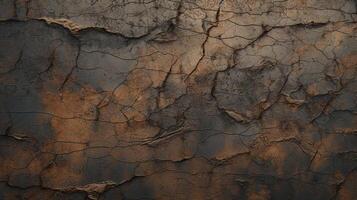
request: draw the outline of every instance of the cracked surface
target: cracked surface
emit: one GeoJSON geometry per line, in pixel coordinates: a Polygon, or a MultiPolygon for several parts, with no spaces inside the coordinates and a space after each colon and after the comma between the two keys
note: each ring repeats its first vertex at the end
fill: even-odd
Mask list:
{"type": "Polygon", "coordinates": [[[51,1],[31,0],[1,0],[0,8],[0,199],[130,199],[236,199],[259,200],[275,199],[354,200],[357,196],[357,27],[356,1],[350,0],[157,0],[78,0],[51,1]]]}

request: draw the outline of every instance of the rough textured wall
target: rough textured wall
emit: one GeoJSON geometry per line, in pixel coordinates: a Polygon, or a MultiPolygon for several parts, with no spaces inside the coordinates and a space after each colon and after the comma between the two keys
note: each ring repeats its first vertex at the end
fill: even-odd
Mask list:
{"type": "Polygon", "coordinates": [[[236,199],[259,200],[276,199],[357,200],[357,28],[356,1],[352,0],[50,0],[0,0],[0,199],[100,199],[104,200],[117,199],[236,199]]]}

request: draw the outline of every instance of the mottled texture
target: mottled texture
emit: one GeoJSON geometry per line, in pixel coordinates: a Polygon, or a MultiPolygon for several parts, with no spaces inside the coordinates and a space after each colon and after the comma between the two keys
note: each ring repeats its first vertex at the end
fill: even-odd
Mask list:
{"type": "Polygon", "coordinates": [[[265,200],[271,199],[284,200],[357,200],[357,26],[356,1],[352,0],[50,0],[0,0],[0,200],[27,199],[56,199],[60,200],[95,199],[105,200],[172,199],[222,200],[228,199],[265,200]]]}

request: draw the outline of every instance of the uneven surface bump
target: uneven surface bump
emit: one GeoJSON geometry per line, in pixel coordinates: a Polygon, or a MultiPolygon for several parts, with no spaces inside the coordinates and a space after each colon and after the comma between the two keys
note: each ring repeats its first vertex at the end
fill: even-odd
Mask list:
{"type": "Polygon", "coordinates": [[[234,199],[263,200],[274,199],[357,200],[357,5],[355,0],[112,0],[1,0],[0,8],[0,200],[19,199],[95,199],[106,200],[129,199],[234,199]]]}

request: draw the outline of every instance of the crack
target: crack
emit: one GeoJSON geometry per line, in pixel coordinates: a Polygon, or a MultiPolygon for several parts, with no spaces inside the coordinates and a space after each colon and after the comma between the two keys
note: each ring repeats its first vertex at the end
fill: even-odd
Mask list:
{"type": "Polygon", "coordinates": [[[19,55],[16,60],[15,64],[10,69],[5,72],[1,72],[0,75],[7,74],[12,72],[16,70],[18,65],[19,65],[23,58],[23,51],[24,51],[22,47],[19,54],[19,55]]]}
{"type": "Polygon", "coordinates": [[[78,43],[77,46],[78,44],[77,54],[75,58],[75,64],[71,69],[70,71],[66,76],[64,80],[60,86],[58,90],[60,92],[60,96],[62,96],[62,92],[66,84],[69,80],[73,73],[76,68],[78,68],[78,61],[80,56],[81,50],[81,44],[79,41],[78,43]]]}
{"type": "Polygon", "coordinates": [[[223,5],[224,0],[220,0],[219,4],[218,5],[218,9],[215,15],[215,22],[207,29],[206,34],[205,32],[206,37],[204,41],[201,46],[202,51],[202,55],[196,64],[193,70],[186,76],[185,81],[190,78],[190,77],[198,68],[198,67],[206,55],[206,44],[208,41],[209,40],[211,31],[215,28],[218,27],[219,20],[221,9],[222,3],[223,5]]]}
{"type": "Polygon", "coordinates": [[[344,179],[337,184],[336,183],[335,189],[336,187],[335,192],[335,193],[333,197],[331,198],[330,199],[330,200],[334,200],[337,199],[338,196],[340,191],[344,185],[346,181],[347,178],[354,173],[357,170],[356,166],[355,168],[348,172],[347,175],[344,176],[344,179]]]}

